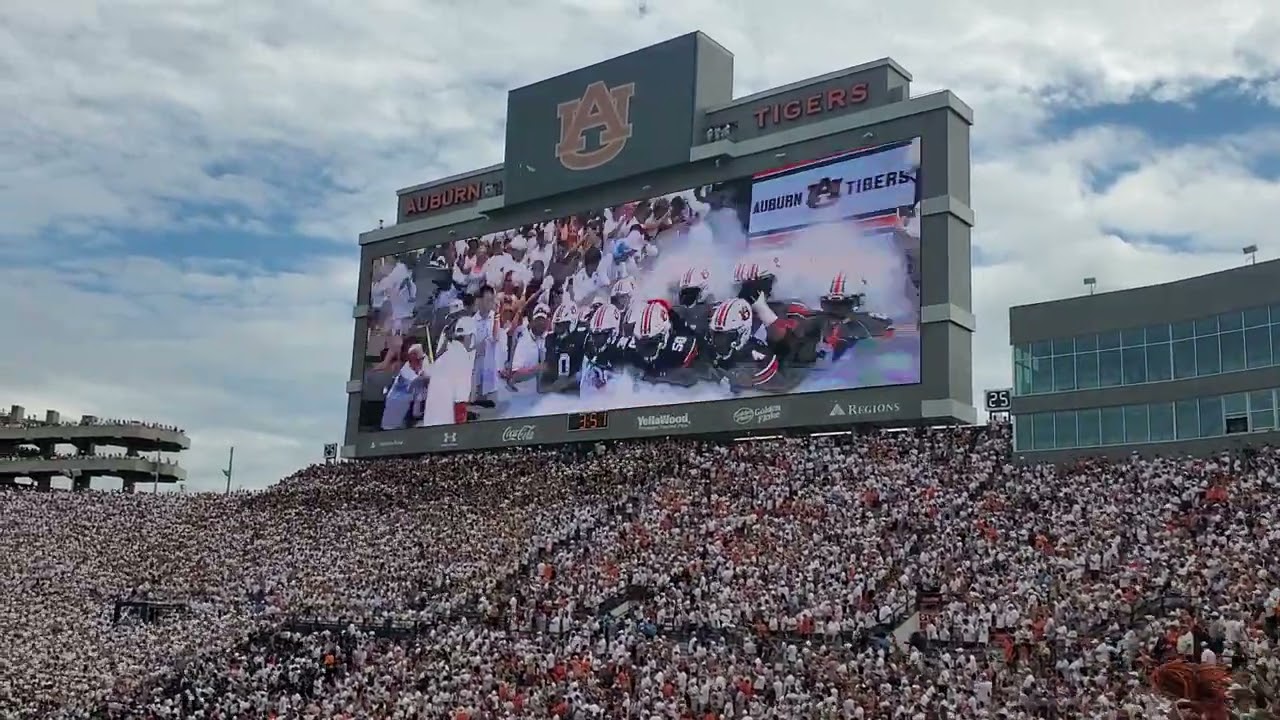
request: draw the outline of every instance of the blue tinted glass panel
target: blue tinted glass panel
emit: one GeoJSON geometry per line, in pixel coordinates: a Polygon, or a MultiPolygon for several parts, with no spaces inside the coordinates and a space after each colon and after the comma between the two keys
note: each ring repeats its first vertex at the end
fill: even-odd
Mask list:
{"type": "Polygon", "coordinates": [[[1048,357],[1052,355],[1052,341],[1046,340],[1033,342],[1031,345],[1031,352],[1033,357],[1048,357]]]}
{"type": "Polygon", "coordinates": [[[1043,393],[1052,392],[1053,388],[1052,366],[1052,362],[1050,358],[1036,358],[1031,361],[1031,377],[1032,393],[1043,393]]]}
{"type": "Polygon", "coordinates": [[[1122,407],[1101,408],[1100,415],[1102,445],[1124,444],[1124,415],[1122,407]]]}
{"type": "Polygon", "coordinates": [[[1223,313],[1218,316],[1218,326],[1219,332],[1224,332],[1243,329],[1243,325],[1242,312],[1238,311],[1223,313]]]}
{"type": "Polygon", "coordinates": [[[1175,402],[1175,422],[1176,438],[1180,440],[1191,439],[1199,437],[1198,408],[1195,400],[1184,400],[1175,402]]]}
{"type": "Polygon", "coordinates": [[[1123,373],[1123,383],[1126,385],[1139,384],[1147,382],[1146,361],[1146,349],[1140,346],[1126,348],[1122,351],[1123,373]]]}
{"type": "Polygon", "coordinates": [[[1095,447],[1101,445],[1100,414],[1099,409],[1076,410],[1078,431],[1078,447],[1095,447]]]}
{"type": "Polygon", "coordinates": [[[1269,319],[1268,307],[1259,307],[1244,310],[1244,324],[1246,328],[1268,325],[1269,319]]]}
{"type": "Polygon", "coordinates": [[[1217,374],[1221,372],[1221,359],[1218,342],[1218,336],[1213,335],[1196,339],[1196,355],[1197,375],[1201,376],[1217,374]]]}
{"type": "Polygon", "coordinates": [[[1275,415],[1273,411],[1266,410],[1249,414],[1249,426],[1251,431],[1271,430],[1275,428],[1275,415]]]}
{"type": "Polygon", "coordinates": [[[1173,371],[1175,379],[1182,379],[1196,377],[1196,371],[1195,340],[1190,340],[1175,341],[1171,344],[1173,360],[1173,371]]]}
{"type": "Polygon", "coordinates": [[[1161,402],[1148,404],[1150,432],[1150,441],[1155,442],[1167,441],[1175,439],[1174,422],[1174,412],[1173,403],[1169,402],[1161,402]]]}
{"type": "Polygon", "coordinates": [[[1098,345],[1099,349],[1113,349],[1121,347],[1121,333],[1118,331],[1111,331],[1098,334],[1098,345]]]}
{"type": "Polygon", "coordinates": [[[1075,351],[1073,338],[1060,338],[1052,341],[1054,355],[1064,355],[1073,353],[1075,351]]]}
{"type": "Polygon", "coordinates": [[[1274,394],[1272,390],[1263,390],[1261,391],[1253,391],[1248,394],[1249,410],[1252,412],[1260,410],[1273,410],[1274,394]]]}
{"type": "Polygon", "coordinates": [[[1049,450],[1054,449],[1054,418],[1052,413],[1039,413],[1032,415],[1033,437],[1033,449],[1038,450],[1049,450]]]}
{"type": "Polygon", "coordinates": [[[1250,369],[1266,367],[1272,364],[1272,350],[1270,332],[1270,328],[1263,326],[1250,328],[1245,331],[1245,350],[1246,366],[1250,369]]]}
{"type": "Polygon", "coordinates": [[[1243,393],[1235,393],[1223,397],[1223,406],[1224,414],[1228,416],[1235,415],[1241,415],[1247,413],[1248,408],[1247,401],[1247,396],[1243,393]]]}
{"type": "Polygon", "coordinates": [[[1273,364],[1280,365],[1280,323],[1270,325],[1270,343],[1273,350],[1273,364]]]}
{"type": "Polygon", "coordinates": [[[1078,389],[1092,389],[1098,387],[1099,383],[1098,353],[1094,352],[1080,353],[1075,356],[1076,385],[1078,389]]]}
{"type": "Polygon", "coordinates": [[[1012,419],[1014,427],[1014,448],[1016,452],[1025,452],[1032,449],[1031,436],[1032,438],[1032,428],[1029,416],[1023,415],[1014,415],[1012,419]]]}
{"type": "Polygon", "coordinates": [[[1147,381],[1152,382],[1164,381],[1172,378],[1171,348],[1169,343],[1150,344],[1146,347],[1147,381]]]}
{"type": "Polygon", "coordinates": [[[1099,351],[1099,387],[1111,387],[1120,385],[1123,381],[1121,350],[1099,351]]]}
{"type": "Polygon", "coordinates": [[[1190,321],[1185,321],[1171,324],[1171,335],[1173,340],[1188,339],[1193,338],[1195,333],[1194,326],[1194,322],[1190,321]]]}
{"type": "Polygon", "coordinates": [[[1199,425],[1200,437],[1216,437],[1225,434],[1225,429],[1222,402],[1221,397],[1216,397],[1199,398],[1199,425]]]}
{"type": "Polygon", "coordinates": [[[1216,315],[1212,317],[1199,319],[1195,321],[1195,333],[1197,337],[1216,334],[1218,330],[1218,319],[1216,315]]]}
{"type": "Polygon", "coordinates": [[[1245,351],[1243,330],[1235,330],[1221,333],[1219,339],[1221,358],[1221,372],[1231,372],[1245,369],[1245,351]]]}
{"type": "Polygon", "coordinates": [[[1057,449],[1064,449],[1077,447],[1077,436],[1076,417],[1074,411],[1061,411],[1055,413],[1055,444],[1057,449]]]}
{"type": "Polygon", "coordinates": [[[1122,346],[1127,347],[1140,346],[1146,343],[1145,328],[1135,328],[1121,331],[1121,338],[1122,346]]]}
{"type": "Polygon", "coordinates": [[[1146,327],[1146,343],[1168,342],[1170,339],[1170,325],[1166,323],[1162,324],[1146,327]]]}
{"type": "Polygon", "coordinates": [[[1072,354],[1071,355],[1057,356],[1052,359],[1054,386],[1054,391],[1067,391],[1075,389],[1075,379],[1074,372],[1075,358],[1072,354]]]}
{"type": "Polygon", "coordinates": [[[1096,334],[1088,334],[1075,337],[1075,346],[1076,352],[1089,351],[1097,349],[1098,341],[1096,334]]]}
{"type": "Polygon", "coordinates": [[[1144,443],[1149,441],[1149,431],[1147,409],[1147,405],[1124,406],[1124,415],[1125,437],[1127,443],[1144,443]]]}

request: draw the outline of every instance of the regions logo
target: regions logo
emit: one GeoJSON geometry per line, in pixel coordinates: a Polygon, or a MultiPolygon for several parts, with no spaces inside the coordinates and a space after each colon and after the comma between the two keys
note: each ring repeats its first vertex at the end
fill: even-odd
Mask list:
{"type": "Polygon", "coordinates": [[[618,156],[634,132],[630,117],[631,101],[635,93],[635,83],[627,83],[611,88],[601,80],[588,85],[582,97],[574,100],[560,103],[556,108],[560,123],[560,137],[555,147],[555,153],[562,166],[572,171],[584,171],[601,167],[618,156]],[[588,151],[588,134],[598,130],[598,147],[588,151]]]}
{"type": "Polygon", "coordinates": [[[760,407],[742,407],[735,411],[733,415],[734,422],[739,425],[760,425],[780,419],[783,407],[779,404],[760,407]]]}
{"type": "Polygon", "coordinates": [[[643,415],[637,417],[638,428],[642,430],[667,430],[687,428],[691,426],[690,419],[688,413],[676,414],[643,415]]]}
{"type": "Polygon", "coordinates": [[[837,402],[829,413],[829,417],[841,417],[850,416],[855,417],[881,414],[896,413],[901,411],[901,405],[897,402],[890,402],[886,403],[864,404],[851,404],[845,405],[837,402]]]}
{"type": "Polygon", "coordinates": [[[521,426],[509,426],[504,429],[501,436],[502,442],[525,442],[532,441],[534,437],[536,426],[532,425],[525,425],[521,426]]]}

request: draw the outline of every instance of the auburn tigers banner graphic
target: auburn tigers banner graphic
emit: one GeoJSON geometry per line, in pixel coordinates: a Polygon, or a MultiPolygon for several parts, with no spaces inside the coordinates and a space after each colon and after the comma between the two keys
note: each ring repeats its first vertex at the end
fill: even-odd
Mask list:
{"type": "Polygon", "coordinates": [[[752,202],[748,232],[752,235],[782,232],[817,224],[891,213],[899,208],[913,206],[918,202],[919,156],[919,138],[911,141],[880,146],[793,166],[756,176],[752,190],[752,202]]]}

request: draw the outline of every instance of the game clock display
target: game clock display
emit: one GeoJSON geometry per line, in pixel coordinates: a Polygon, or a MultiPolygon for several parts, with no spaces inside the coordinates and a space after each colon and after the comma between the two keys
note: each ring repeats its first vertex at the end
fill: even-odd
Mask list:
{"type": "Polygon", "coordinates": [[[608,428],[609,413],[605,411],[595,411],[593,412],[571,413],[568,416],[568,431],[572,432],[576,431],[591,430],[602,430],[608,428]]]}

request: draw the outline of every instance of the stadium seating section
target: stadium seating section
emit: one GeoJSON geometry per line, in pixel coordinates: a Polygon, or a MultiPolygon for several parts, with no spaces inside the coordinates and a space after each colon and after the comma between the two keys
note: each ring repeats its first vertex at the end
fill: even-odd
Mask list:
{"type": "Polygon", "coordinates": [[[261,492],[228,495],[0,492],[0,718],[622,719],[725,718],[1174,718],[1146,679],[1152,664],[1180,657],[1230,670],[1233,711],[1263,718],[1280,700],[1280,454],[1268,449],[1209,459],[1082,463],[1072,467],[1011,465],[1008,433],[999,426],[730,444],[654,440],[594,449],[525,450],[312,466],[261,492]]]}

